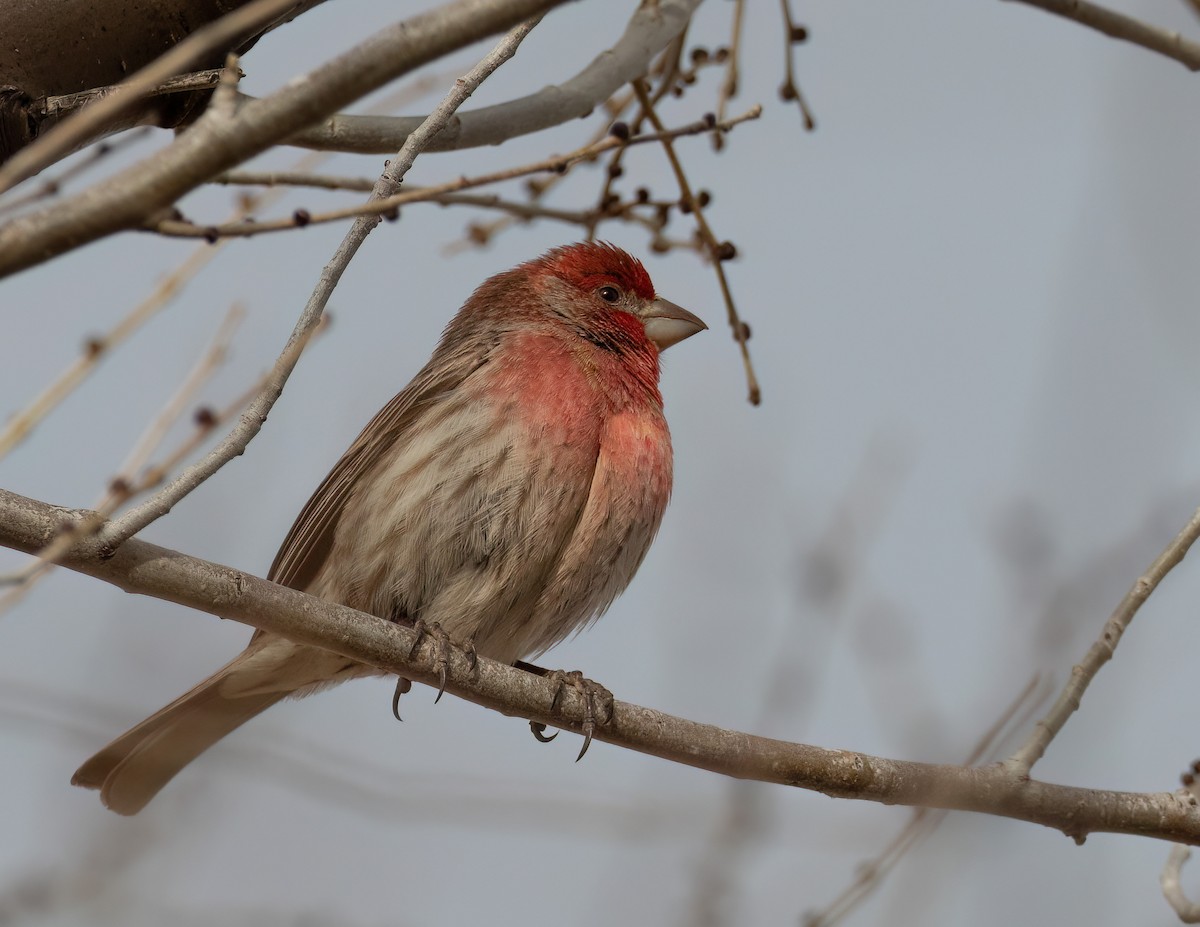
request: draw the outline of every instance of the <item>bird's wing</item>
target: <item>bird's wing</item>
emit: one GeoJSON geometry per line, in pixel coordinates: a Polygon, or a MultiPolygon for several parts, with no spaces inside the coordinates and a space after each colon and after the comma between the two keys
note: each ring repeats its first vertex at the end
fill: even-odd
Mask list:
{"type": "Polygon", "coordinates": [[[413,424],[429,406],[439,401],[487,362],[493,343],[487,346],[469,345],[453,353],[439,352],[402,392],[398,394],[373,417],[318,487],[299,514],[282,544],[268,573],[268,580],[303,591],[317,574],[331,550],[336,527],[357,481],[396,443],[404,440],[413,424]]]}

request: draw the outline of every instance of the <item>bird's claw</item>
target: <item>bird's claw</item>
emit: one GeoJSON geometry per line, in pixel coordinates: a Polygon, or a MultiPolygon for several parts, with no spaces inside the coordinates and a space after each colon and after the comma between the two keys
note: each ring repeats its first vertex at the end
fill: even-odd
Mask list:
{"type": "MultiPolygon", "coordinates": [[[[433,667],[438,676],[439,684],[434,704],[439,702],[444,693],[447,684],[450,647],[449,635],[435,622],[430,624],[417,617],[411,624],[416,635],[407,655],[410,660],[416,650],[427,636],[433,638],[435,650],[433,667]]],[[[474,647],[472,642],[468,659],[474,664],[475,660],[474,647]]],[[[394,704],[398,700],[399,694],[394,697],[394,704]]]]}
{"type": "Polygon", "coordinates": [[[403,677],[398,677],[392,700],[392,712],[397,721],[403,721],[398,710],[401,696],[411,690],[411,681],[403,677]]]}
{"type": "Polygon", "coordinates": [[[544,733],[548,725],[535,721],[529,721],[530,728],[536,740],[542,743],[548,743],[556,739],[559,733],[558,731],[548,736],[544,733]]]}
{"type": "MultiPolygon", "coordinates": [[[[584,677],[581,671],[566,672],[557,669],[547,675],[557,684],[550,708],[552,712],[556,711],[562,694],[568,687],[577,690],[584,702],[584,717],[582,725],[584,741],[575,762],[583,758],[591,744],[597,723],[606,724],[612,720],[613,712],[613,694],[599,683],[584,677]]],[[[542,740],[537,731],[535,736],[542,740]]]]}

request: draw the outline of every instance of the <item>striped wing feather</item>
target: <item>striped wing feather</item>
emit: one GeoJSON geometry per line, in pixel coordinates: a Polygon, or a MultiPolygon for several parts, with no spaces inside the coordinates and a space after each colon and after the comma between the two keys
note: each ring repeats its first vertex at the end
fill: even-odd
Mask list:
{"type": "Polygon", "coordinates": [[[392,398],[369,422],[318,487],[299,514],[274,559],[267,578],[277,583],[300,590],[307,588],[329,555],[338,522],[359,479],[369,470],[398,442],[405,440],[407,433],[426,407],[448,394],[487,362],[488,350],[472,345],[453,352],[439,352],[401,393],[392,398]]]}

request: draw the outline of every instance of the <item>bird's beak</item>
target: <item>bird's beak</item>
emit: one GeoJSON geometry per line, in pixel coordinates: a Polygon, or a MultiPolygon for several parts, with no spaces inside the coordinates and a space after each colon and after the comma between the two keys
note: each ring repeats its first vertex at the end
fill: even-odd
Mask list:
{"type": "Polygon", "coordinates": [[[706,324],[694,314],[671,302],[661,298],[656,298],[647,305],[641,317],[644,323],[646,335],[662,351],[679,342],[707,328],[706,324]]]}

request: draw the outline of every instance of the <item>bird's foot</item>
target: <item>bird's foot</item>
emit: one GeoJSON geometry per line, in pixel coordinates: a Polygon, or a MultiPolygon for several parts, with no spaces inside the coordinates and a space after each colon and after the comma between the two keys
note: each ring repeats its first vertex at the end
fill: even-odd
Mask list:
{"type": "MultiPolygon", "coordinates": [[[[438,674],[439,685],[437,694],[435,698],[435,704],[440,701],[446,687],[451,643],[449,636],[436,622],[428,623],[418,618],[411,623],[416,635],[408,654],[410,659],[427,636],[434,642],[434,671],[438,674]]],[[[472,644],[471,653],[475,650],[472,644]]]]}
{"type": "Polygon", "coordinates": [[[478,679],[478,657],[474,635],[465,641],[462,646],[468,667],[474,677],[478,679]]]}
{"type": "MultiPolygon", "coordinates": [[[[600,684],[583,676],[581,671],[546,670],[528,663],[518,662],[516,666],[551,680],[556,686],[550,708],[551,712],[557,711],[563,693],[569,688],[578,692],[584,703],[584,717],[582,727],[584,740],[576,761],[582,759],[591,744],[596,726],[610,723],[612,719],[614,698],[611,692],[600,684]]],[[[556,738],[558,734],[545,735],[546,725],[540,722],[530,721],[531,732],[539,742],[548,742],[556,738]]]]}

